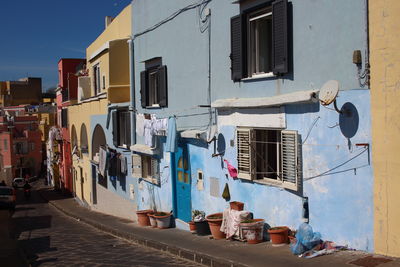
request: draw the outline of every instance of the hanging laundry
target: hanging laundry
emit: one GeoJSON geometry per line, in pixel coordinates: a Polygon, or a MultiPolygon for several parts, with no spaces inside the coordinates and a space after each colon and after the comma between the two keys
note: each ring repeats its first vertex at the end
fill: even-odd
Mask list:
{"type": "Polygon", "coordinates": [[[238,177],[238,173],[237,169],[233,166],[226,160],[224,158],[224,161],[227,165],[228,170],[229,174],[232,178],[236,178],[238,177]]]}
{"type": "Polygon", "coordinates": [[[119,166],[120,173],[119,171],[120,175],[118,176],[126,176],[127,174],[127,160],[125,156],[121,154],[120,154],[118,158],[119,160],[119,165],[120,167],[119,166]]]}
{"type": "Polygon", "coordinates": [[[145,121],[144,114],[137,114],[136,117],[136,132],[138,135],[139,136],[144,136],[144,123],[145,121]]]}
{"type": "Polygon", "coordinates": [[[174,117],[170,117],[168,121],[168,131],[165,150],[167,152],[172,152],[172,153],[176,152],[176,118],[174,117]]]}
{"type": "Polygon", "coordinates": [[[100,174],[101,174],[104,178],[106,169],[107,161],[107,152],[105,148],[101,147],[99,149],[99,167],[98,169],[100,174]]]}
{"type": "Polygon", "coordinates": [[[150,120],[145,119],[144,122],[144,134],[145,144],[150,147],[153,147],[153,136],[154,138],[152,131],[152,121],[150,120]]]}
{"type": "Polygon", "coordinates": [[[117,170],[118,166],[118,154],[114,152],[110,152],[109,151],[110,155],[108,162],[108,172],[109,176],[117,176],[118,172],[117,170]]]}
{"type": "Polygon", "coordinates": [[[166,119],[157,119],[153,113],[150,120],[148,119],[144,119],[144,130],[145,144],[150,147],[154,147],[155,146],[154,139],[154,135],[158,135],[163,134],[167,130],[168,120],[166,119]]]}

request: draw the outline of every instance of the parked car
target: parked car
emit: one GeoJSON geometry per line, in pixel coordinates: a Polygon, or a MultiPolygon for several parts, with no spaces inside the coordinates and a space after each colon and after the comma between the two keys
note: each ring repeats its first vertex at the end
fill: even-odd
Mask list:
{"type": "Polygon", "coordinates": [[[13,187],[16,188],[23,188],[25,183],[25,179],[23,178],[14,178],[12,184],[13,187]]]}
{"type": "Polygon", "coordinates": [[[7,186],[0,186],[0,207],[5,207],[11,209],[15,209],[16,201],[16,193],[14,188],[7,186]]]}

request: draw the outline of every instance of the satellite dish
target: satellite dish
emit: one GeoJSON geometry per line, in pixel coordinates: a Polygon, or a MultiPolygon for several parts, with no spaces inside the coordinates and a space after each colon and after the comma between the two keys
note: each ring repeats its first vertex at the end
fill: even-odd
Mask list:
{"type": "Polygon", "coordinates": [[[339,90],[339,82],[335,80],[330,80],[324,84],[321,88],[319,92],[319,99],[322,105],[326,106],[334,102],[338,94],[339,90]]]}

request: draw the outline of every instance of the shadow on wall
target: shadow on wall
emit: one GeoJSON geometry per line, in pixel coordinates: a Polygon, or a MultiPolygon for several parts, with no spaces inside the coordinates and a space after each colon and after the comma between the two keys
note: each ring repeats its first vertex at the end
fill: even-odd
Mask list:
{"type": "Polygon", "coordinates": [[[357,109],[352,103],[348,102],[346,102],[341,108],[341,113],[339,116],[339,123],[340,129],[344,137],[345,136],[348,140],[348,146],[350,150],[352,146],[351,140],[350,139],[355,136],[358,130],[359,126],[359,117],[357,109]]]}

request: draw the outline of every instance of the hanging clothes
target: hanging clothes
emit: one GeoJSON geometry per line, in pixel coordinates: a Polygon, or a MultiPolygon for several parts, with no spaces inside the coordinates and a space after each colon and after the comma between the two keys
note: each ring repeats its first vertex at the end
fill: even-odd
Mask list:
{"type": "Polygon", "coordinates": [[[104,178],[106,169],[107,161],[107,152],[105,148],[101,147],[99,149],[99,167],[98,169],[100,174],[101,174],[104,178]]]}
{"type": "Polygon", "coordinates": [[[136,132],[138,136],[144,136],[144,127],[145,119],[144,114],[137,114],[136,117],[136,132]]]}
{"type": "Polygon", "coordinates": [[[120,154],[118,158],[120,168],[119,166],[119,173],[120,175],[118,176],[126,176],[127,174],[127,160],[125,156],[121,154],[120,154]]]}
{"type": "Polygon", "coordinates": [[[145,144],[150,147],[153,147],[153,137],[152,125],[152,121],[150,120],[145,119],[144,122],[144,134],[145,144]]]}
{"type": "Polygon", "coordinates": [[[117,176],[118,174],[118,154],[116,152],[112,152],[111,150],[110,155],[108,162],[108,172],[109,176],[117,176]]]}
{"type": "Polygon", "coordinates": [[[227,165],[228,170],[229,174],[232,178],[236,178],[238,177],[238,173],[237,169],[233,166],[226,160],[224,158],[224,161],[227,165]]]}
{"type": "Polygon", "coordinates": [[[154,137],[155,135],[159,135],[164,134],[168,127],[168,119],[157,119],[154,114],[150,115],[151,119],[144,119],[144,130],[145,144],[150,147],[154,147],[155,146],[154,137]]]}
{"type": "Polygon", "coordinates": [[[176,133],[177,135],[176,128],[176,118],[174,117],[170,117],[168,121],[168,131],[165,150],[167,152],[172,152],[172,153],[176,152],[176,133]]]}

